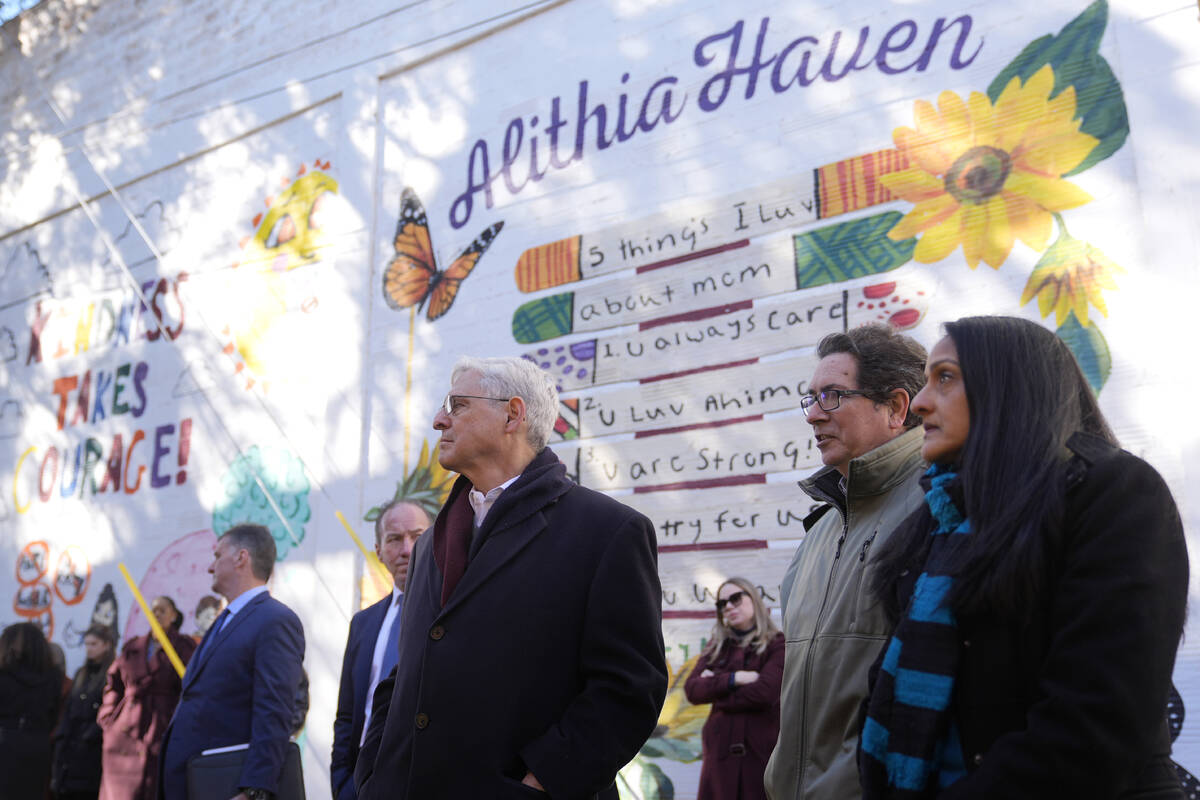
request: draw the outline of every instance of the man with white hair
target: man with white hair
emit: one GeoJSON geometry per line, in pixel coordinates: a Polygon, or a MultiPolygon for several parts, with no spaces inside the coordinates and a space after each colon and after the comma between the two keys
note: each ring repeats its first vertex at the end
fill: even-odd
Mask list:
{"type": "Polygon", "coordinates": [[[457,800],[464,798],[617,798],[614,777],[653,732],[665,696],[667,675],[661,630],[661,591],[657,573],[655,535],[649,519],[609,497],[576,485],[546,443],[557,415],[558,396],[548,375],[526,360],[510,359],[461,359],[453,370],[450,389],[432,424],[440,432],[439,463],[461,474],[433,525],[414,549],[401,626],[398,663],[391,680],[381,683],[355,774],[360,799],[457,800]]]}

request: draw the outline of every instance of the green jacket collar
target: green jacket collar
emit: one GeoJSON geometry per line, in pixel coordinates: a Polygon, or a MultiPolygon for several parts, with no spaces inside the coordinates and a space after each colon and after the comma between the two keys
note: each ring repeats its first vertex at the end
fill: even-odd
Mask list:
{"type": "Polygon", "coordinates": [[[921,460],[920,453],[923,440],[923,429],[919,426],[905,432],[882,445],[852,460],[850,464],[845,493],[840,489],[841,474],[833,467],[824,467],[810,477],[799,482],[800,487],[813,499],[832,504],[844,512],[848,496],[851,500],[861,497],[880,494],[888,491],[906,478],[912,465],[921,460]]]}

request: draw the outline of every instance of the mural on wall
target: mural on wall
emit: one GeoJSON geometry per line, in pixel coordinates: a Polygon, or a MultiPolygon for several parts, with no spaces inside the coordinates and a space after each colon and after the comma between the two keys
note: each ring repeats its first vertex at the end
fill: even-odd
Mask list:
{"type": "Polygon", "coordinates": [[[213,531],[224,531],[236,524],[251,523],[264,525],[271,531],[277,550],[276,561],[283,561],[305,538],[305,525],[312,516],[308,500],[310,484],[302,462],[289,452],[280,448],[264,448],[254,445],[236,458],[222,477],[223,496],[212,511],[212,527],[213,531]]]}
{"type": "MultiPolygon", "coordinates": [[[[658,532],[666,640],[673,686],[656,733],[622,776],[622,795],[655,799],[693,792],[705,709],[688,706],[681,687],[707,637],[717,585],[729,574],[747,575],[770,607],[779,607],[778,581],[800,540],[811,504],[794,483],[821,465],[799,404],[817,361],[812,350],[824,335],[868,322],[885,322],[932,345],[938,322],[956,317],[964,292],[991,296],[990,313],[1037,314],[1069,345],[1097,393],[1109,382],[1114,358],[1102,327],[1123,269],[1096,243],[1072,230],[1112,200],[1095,192],[1088,175],[1121,151],[1130,131],[1122,87],[1101,51],[1109,15],[1105,0],[1054,16],[1008,26],[1003,54],[989,37],[983,13],[923,19],[915,8],[893,14],[896,22],[788,39],[783,15],[738,21],[694,43],[691,61],[707,72],[698,79],[666,66],[639,84],[633,57],[617,69],[621,86],[581,78],[577,99],[546,79],[545,97],[512,106],[521,112],[465,111],[459,149],[425,146],[415,134],[385,160],[384,173],[416,202],[407,165],[437,163],[451,190],[430,207],[454,229],[472,228],[480,212],[500,207],[507,231],[491,248],[513,259],[512,283],[491,283],[489,307],[508,305],[509,347],[553,376],[562,396],[551,445],[579,483],[615,495],[650,516],[658,532]],[[688,153],[678,168],[704,173],[696,129],[744,99],[748,131],[773,97],[848,79],[859,71],[904,83],[905,100],[892,100],[887,127],[878,122],[880,104],[856,114],[853,135],[832,129],[824,150],[842,148],[833,158],[788,159],[755,181],[734,167],[673,198],[651,153],[688,153]],[[582,211],[614,196],[637,198],[640,189],[663,199],[622,214],[616,202],[593,224],[582,211]],[[616,148],[631,162],[605,160],[616,173],[608,178],[599,160],[616,148]]],[[[409,363],[426,358],[443,373],[453,361],[440,353],[495,353],[494,324],[481,318],[479,331],[408,328],[409,363]]],[[[433,69],[398,81],[388,131],[408,130],[427,113],[433,69]]],[[[432,268],[417,275],[405,266],[407,307],[435,284],[432,268]]],[[[396,262],[389,260],[383,298],[394,308],[396,262]]],[[[449,58],[437,68],[447,75],[472,63],[449,58]]],[[[420,391],[420,382],[405,380],[405,403],[420,391]]],[[[383,321],[378,338],[400,329],[383,321]]],[[[532,75],[505,78],[522,86],[532,75]]]]}
{"type": "MultiPolygon", "coordinates": [[[[1191,452],[1132,411],[1153,379],[1138,375],[1134,357],[1163,312],[1146,293],[1180,269],[1151,261],[1155,203],[1171,203],[1151,169],[1183,139],[1128,141],[1164,124],[1148,112],[1187,94],[1147,73],[1175,61],[1148,51],[1152,24],[1106,0],[969,6],[872,2],[857,11],[769,2],[754,6],[612,2],[546,5],[409,62],[410,50],[327,75],[289,96],[256,96],[134,137],[90,137],[123,202],[94,189],[84,210],[24,195],[47,215],[0,232],[0,535],[10,545],[12,618],[35,621],[79,663],[82,632],[96,620],[131,638],[148,628],[114,566],[125,560],[147,595],[169,594],[187,617],[183,632],[201,636],[222,608],[207,573],[215,534],[242,520],[267,524],[279,548],[274,588],[313,628],[389,591],[330,518],[339,507],[366,543],[385,499],[407,501],[435,514],[455,478],[440,467],[430,424],[458,355],[522,355],[552,375],[562,394],[551,445],[576,480],[645,512],[657,532],[670,689],[655,732],[618,780],[624,800],[695,796],[706,707],[688,705],[682,687],[712,629],[716,589],[728,575],[745,575],[778,615],[780,577],[800,542],[812,502],[795,485],[822,463],[801,408],[822,336],[867,322],[886,322],[932,346],[940,323],[967,313],[1011,313],[1039,321],[1068,343],[1122,438],[1179,486],[1191,452]]],[[[1178,698],[1170,708],[1178,761],[1195,767],[1200,741],[1178,698]]],[[[305,774],[319,783],[327,766],[325,724],[308,726],[305,774]]],[[[311,662],[332,664],[342,653],[336,636],[310,636],[311,662]]],[[[314,673],[313,717],[336,704],[314,673]]],[[[482,20],[487,3],[465,0],[454,13],[482,20]]],[[[95,26],[94,42],[121,44],[116,27],[95,26]]],[[[1194,705],[1197,682],[1179,679],[1179,691],[1194,705]]],[[[1178,675],[1196,666],[1195,636],[1178,675]]],[[[98,133],[115,108],[96,106],[98,133]]]]}
{"type": "Polygon", "coordinates": [[[294,178],[281,178],[282,192],[264,199],[267,210],[253,216],[254,234],[241,240],[242,254],[232,267],[239,273],[218,333],[225,339],[224,352],[233,358],[234,370],[248,391],[258,383],[267,391],[272,383],[288,379],[287,368],[295,362],[287,352],[295,347],[298,329],[304,327],[296,316],[313,312],[320,303],[306,282],[287,275],[293,270],[320,262],[332,242],[325,235],[332,202],[338,191],[338,183],[329,173],[330,161],[314,160],[311,171],[302,163],[294,178]]]}
{"type": "MultiPolygon", "coordinates": [[[[184,616],[182,632],[186,634],[199,633],[202,626],[199,613],[212,602],[204,600],[211,595],[212,578],[207,570],[212,561],[217,538],[213,531],[205,529],[189,533],[173,541],[155,556],[138,582],[138,588],[149,604],[159,596],[168,596],[184,616]]],[[[126,640],[149,633],[150,628],[139,603],[131,603],[124,627],[126,640]]],[[[213,613],[207,622],[210,626],[215,617],[213,613]]],[[[216,612],[221,608],[218,600],[216,612]]]]}
{"type": "Polygon", "coordinates": [[[413,189],[406,187],[401,196],[400,213],[393,242],[395,254],[383,275],[383,295],[389,306],[397,310],[413,307],[417,313],[427,304],[426,317],[431,323],[448,312],[456,297],[463,281],[468,277],[503,226],[503,222],[497,222],[484,230],[443,270],[439,270],[424,208],[413,189]]]}

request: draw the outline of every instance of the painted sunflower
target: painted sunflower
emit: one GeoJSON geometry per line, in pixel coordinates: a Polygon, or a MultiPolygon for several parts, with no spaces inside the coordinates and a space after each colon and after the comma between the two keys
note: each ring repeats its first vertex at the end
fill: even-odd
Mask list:
{"type": "Polygon", "coordinates": [[[997,269],[1007,258],[1017,238],[1038,252],[1045,248],[1053,230],[1053,214],[1088,202],[1092,197],[1061,177],[1083,162],[1099,140],[1078,130],[1075,89],[1069,86],[1051,99],[1056,77],[1048,64],[1023,83],[1014,76],[994,103],[986,95],[974,91],[965,102],[954,92],[945,91],[938,97],[938,108],[921,99],[915,106],[916,128],[899,127],[893,132],[894,143],[913,166],[880,179],[895,194],[915,206],[888,234],[897,242],[922,233],[913,256],[917,262],[930,263],[943,260],[961,244],[965,258],[972,269],[982,260],[997,269]]]}
{"type": "Polygon", "coordinates": [[[1045,317],[1053,310],[1056,316],[1056,324],[1062,326],[1071,311],[1085,328],[1089,323],[1089,303],[1107,317],[1107,307],[1101,290],[1118,288],[1112,275],[1125,271],[1097,248],[1065,233],[1044,255],[1029,278],[1020,300],[1022,306],[1037,296],[1040,314],[1045,317]]]}

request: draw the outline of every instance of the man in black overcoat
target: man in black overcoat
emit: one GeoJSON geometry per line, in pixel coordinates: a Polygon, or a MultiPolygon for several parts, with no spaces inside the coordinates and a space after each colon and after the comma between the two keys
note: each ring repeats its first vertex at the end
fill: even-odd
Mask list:
{"type": "Polygon", "coordinates": [[[452,374],[451,388],[432,425],[440,432],[439,463],[460,474],[433,527],[423,535],[414,552],[402,618],[398,663],[391,682],[381,683],[355,774],[360,799],[447,800],[551,797],[557,800],[616,799],[615,774],[634,756],[655,727],[666,691],[667,675],[661,630],[661,598],[654,529],[643,515],[606,496],[574,484],[560,460],[545,446],[557,415],[558,397],[550,377],[528,361],[513,359],[460,359],[452,374]]]}

